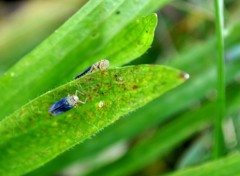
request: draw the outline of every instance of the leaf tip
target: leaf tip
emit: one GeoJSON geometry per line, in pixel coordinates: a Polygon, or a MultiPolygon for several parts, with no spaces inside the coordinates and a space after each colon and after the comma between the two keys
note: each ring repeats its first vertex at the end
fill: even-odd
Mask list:
{"type": "Polygon", "coordinates": [[[157,13],[153,13],[153,15],[156,19],[158,17],[157,13]]]}
{"type": "Polygon", "coordinates": [[[184,72],[180,72],[180,75],[179,76],[184,79],[187,80],[191,77],[190,76],[189,74],[184,72]]]}
{"type": "Polygon", "coordinates": [[[152,20],[156,27],[158,21],[158,17],[156,13],[154,13],[150,15],[152,19],[152,20]]]}

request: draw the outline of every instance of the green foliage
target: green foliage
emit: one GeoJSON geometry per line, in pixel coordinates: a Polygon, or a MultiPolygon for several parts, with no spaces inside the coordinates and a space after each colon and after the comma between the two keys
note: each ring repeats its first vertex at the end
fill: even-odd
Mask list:
{"type": "MultiPolygon", "coordinates": [[[[0,74],[1,74],[13,65],[17,60],[25,55],[29,52],[52,33],[58,27],[71,15],[82,6],[87,0],[64,0],[62,1],[56,1],[53,3],[49,1],[35,1],[26,5],[26,6],[20,4],[21,8],[12,15],[1,18],[0,25],[0,40],[1,38],[0,47],[0,74]],[[24,45],[22,44],[24,40],[24,45]]],[[[5,9],[1,9],[0,11],[4,12],[5,9]]],[[[2,3],[0,8],[3,7],[2,3]]]]}
{"type": "MultiPolygon", "coordinates": [[[[160,175],[167,173],[179,175],[236,175],[238,171],[238,154],[232,157],[225,156],[221,160],[210,161],[214,155],[226,154],[239,150],[239,107],[240,103],[239,82],[239,42],[240,38],[238,14],[239,2],[230,1],[224,4],[227,14],[226,18],[229,23],[223,36],[223,28],[220,23],[223,19],[220,15],[214,18],[213,2],[192,0],[188,1],[152,0],[136,0],[132,1],[124,0],[90,0],[75,14],[71,17],[47,39],[17,63],[0,77],[0,120],[0,175],[21,175],[25,174],[29,176],[58,175],[160,175]],[[76,90],[81,91],[78,95],[81,101],[86,100],[85,104],[78,103],[77,107],[57,116],[51,116],[48,110],[50,106],[64,97],[75,94],[76,90]],[[110,60],[110,69],[89,74],[77,80],[72,81],[74,76],[89,66],[103,58],[110,60]],[[218,66],[222,70],[217,75],[217,56],[220,52],[222,58],[218,66]],[[191,75],[191,79],[179,87],[186,75],[181,70],[191,75]],[[216,35],[212,27],[214,21],[221,31],[216,35]],[[217,41],[225,42],[225,54],[222,44],[217,46],[217,41]],[[137,66],[131,66],[121,67],[125,64],[142,64],[137,66]],[[217,124],[217,130],[212,139],[213,129],[217,124]],[[203,147],[202,137],[208,137],[203,147]],[[152,13],[157,10],[159,15],[159,19],[152,13]],[[226,111],[222,108],[217,108],[226,104],[226,111]],[[218,145],[214,150],[213,141],[218,145]],[[226,58],[223,66],[223,54],[226,58]],[[114,157],[109,156],[114,150],[114,157]],[[222,121],[223,116],[229,117],[222,121]],[[220,115],[215,121],[216,114],[220,115]],[[226,100],[224,93],[226,86],[226,100]],[[162,64],[171,66],[158,66],[162,64]],[[222,90],[217,92],[217,87],[222,90]],[[226,68],[225,73],[222,66],[226,68]],[[152,63],[147,65],[142,63],[152,63]],[[122,148],[118,148],[119,143],[122,148]],[[181,167],[182,171],[177,171],[181,167]]],[[[11,41],[9,46],[0,45],[4,50],[3,55],[16,56],[23,52],[26,47],[34,47],[33,42],[23,41],[25,29],[11,29],[13,35],[4,35],[4,42],[11,41]]],[[[46,29],[43,24],[34,34],[29,28],[35,26],[28,20],[28,40],[46,29]]],[[[0,63],[7,63],[0,66],[0,74],[15,61],[2,58],[0,53],[0,63]]],[[[62,9],[53,5],[52,13],[60,17],[62,9]],[[54,13],[55,9],[59,12],[54,13]]],[[[32,12],[29,19],[40,19],[32,12]]],[[[214,12],[222,12],[217,4],[214,12]]],[[[25,14],[20,11],[13,11],[17,15],[25,14]]],[[[49,25],[56,25],[55,21],[49,25]]],[[[73,4],[77,0],[71,0],[73,4]]]]}
{"type": "Polygon", "coordinates": [[[223,155],[224,155],[224,142],[222,128],[222,122],[224,118],[225,114],[225,68],[224,47],[224,38],[223,34],[224,28],[224,1],[222,0],[214,0],[215,4],[216,24],[216,34],[217,38],[218,60],[218,104],[218,110],[215,122],[215,143],[214,154],[216,158],[218,158],[223,155]]]}
{"type": "Polygon", "coordinates": [[[71,147],[89,137],[115,121],[121,116],[141,106],[184,81],[184,74],[178,71],[166,67],[156,66],[135,66],[110,70],[96,73],[86,76],[81,79],[71,82],[45,94],[25,105],[12,115],[3,120],[0,124],[0,131],[1,137],[0,146],[2,155],[0,157],[0,171],[1,175],[22,174],[42,164],[71,147]],[[48,109],[52,104],[68,94],[72,94],[77,90],[84,93],[79,99],[87,99],[87,103],[65,114],[53,117],[49,114],[48,109]],[[103,101],[103,108],[98,104],[103,101]],[[32,162],[23,162],[28,159],[32,162]]]}
{"type": "MultiPolygon", "coordinates": [[[[180,142],[192,136],[199,131],[204,129],[208,124],[213,122],[210,116],[205,115],[215,107],[216,107],[216,101],[204,105],[202,108],[192,111],[190,111],[179,117],[174,121],[170,123],[159,129],[153,137],[149,137],[143,140],[129,151],[122,157],[115,162],[100,168],[88,174],[93,176],[98,174],[101,175],[126,175],[130,173],[134,173],[137,169],[146,166],[150,163],[158,158],[163,157],[166,153],[170,152],[173,148],[180,144],[180,142]],[[140,155],[142,155],[141,160],[137,160],[140,155]],[[172,133],[177,131],[177,134],[173,135],[172,133]],[[143,156],[142,153],[143,151],[145,151],[143,156]]],[[[235,92],[228,97],[235,100],[231,101],[228,105],[227,111],[227,115],[237,112],[239,107],[238,106],[240,103],[240,95],[235,92]],[[233,106],[234,108],[229,109],[233,106]]]]}
{"type": "MultiPolygon", "coordinates": [[[[107,27],[107,22],[96,31],[97,26],[100,20],[93,24],[88,28],[85,27],[97,16],[104,20],[107,15],[98,7],[99,11],[93,11],[93,4],[84,8],[50,37],[1,77],[1,85],[4,91],[1,92],[2,99],[0,107],[4,107],[2,113],[2,118],[12,111],[20,107],[16,112],[1,121],[0,126],[1,142],[1,155],[0,170],[2,175],[16,175],[25,173],[39,166],[55,157],[69,148],[89,137],[116,120],[121,116],[145,104],[158,96],[167,90],[174,87],[185,80],[183,73],[163,67],[152,67],[143,66],[121,69],[115,69],[108,71],[96,73],[85,77],[79,80],[71,82],[54,90],[40,96],[22,107],[21,106],[29,99],[34,97],[48,88],[61,83],[72,77],[71,71],[74,73],[100,58],[107,57],[113,65],[120,65],[127,62],[139,56],[148,48],[152,41],[153,35],[153,31],[156,25],[156,15],[151,15],[140,18],[128,24],[121,30],[114,28],[107,27]],[[80,98],[87,98],[87,103],[76,110],[59,116],[58,118],[53,117],[49,114],[48,109],[52,104],[68,94],[73,94],[77,89],[85,94],[80,98]],[[79,62],[76,56],[81,52],[81,58],[90,57],[87,62],[82,62],[75,68],[76,63],[79,62]],[[31,89],[27,95],[22,93],[26,88],[33,84],[38,88],[36,89],[31,89]],[[99,107],[99,102],[103,102],[103,107],[99,107]],[[85,16],[85,15],[92,11],[92,15],[85,16]],[[22,88],[16,89],[20,83],[22,88]],[[85,43],[80,47],[76,47],[82,43],[85,43]],[[31,162],[24,162],[30,158],[31,162]],[[10,105],[5,107],[6,102],[10,105]],[[80,114],[85,115],[77,118],[80,114]],[[86,37],[90,35],[90,40],[86,37]],[[102,53],[97,53],[99,49],[102,53]],[[108,38],[112,34],[112,38],[108,38]]],[[[111,3],[108,8],[111,10],[116,3],[111,3]]],[[[100,4],[95,3],[96,6],[100,4]]]]}
{"type": "MultiPolygon", "coordinates": [[[[84,11],[70,20],[43,43],[24,58],[0,78],[0,87],[4,90],[0,92],[0,96],[2,100],[0,103],[0,107],[2,110],[0,117],[1,118],[20,107],[31,99],[48,90],[54,86],[58,85],[72,79],[79,71],[99,60],[102,58],[108,58],[113,66],[124,64],[141,55],[148,48],[152,41],[154,29],[156,25],[156,18],[155,14],[144,17],[132,22],[118,33],[113,39],[103,46],[100,44],[104,41],[99,41],[101,37],[105,31],[91,32],[95,27],[85,28],[85,25],[89,23],[85,17],[86,22],[81,20],[81,15],[85,14],[84,11]],[[101,53],[97,53],[98,47],[81,40],[84,38],[89,41],[101,46],[101,53]],[[35,89],[31,89],[27,92],[23,94],[29,86],[34,85],[35,89]],[[82,28],[90,30],[89,32],[80,31],[82,28]],[[91,51],[91,55],[86,56],[89,51],[91,51]],[[80,25],[73,26],[75,23],[80,25]],[[80,58],[76,55],[80,54],[80,58]],[[18,87],[20,83],[22,87],[18,87]],[[7,102],[8,106],[4,106],[7,102]],[[73,45],[77,45],[74,48],[73,45]],[[86,61],[85,58],[89,58],[86,61]]],[[[95,19],[97,14],[94,14],[93,18],[95,19]]]]}
{"type": "Polygon", "coordinates": [[[231,156],[229,156],[225,158],[207,163],[200,166],[189,169],[184,170],[171,174],[168,175],[171,176],[179,176],[194,175],[198,176],[207,175],[216,175],[220,176],[233,175],[238,175],[240,171],[239,165],[240,163],[240,155],[238,154],[234,154],[231,156]]]}

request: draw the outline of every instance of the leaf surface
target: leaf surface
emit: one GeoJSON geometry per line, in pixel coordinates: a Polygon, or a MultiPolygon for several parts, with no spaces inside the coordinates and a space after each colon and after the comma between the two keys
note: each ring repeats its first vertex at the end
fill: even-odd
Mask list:
{"type": "Polygon", "coordinates": [[[80,142],[91,136],[118,119],[122,116],[144,105],[168,90],[180,84],[185,81],[186,74],[180,71],[168,67],[152,65],[141,65],[139,66],[132,66],[93,73],[85,76],[78,80],[73,81],[54,90],[46,93],[27,104],[10,116],[1,121],[0,126],[0,149],[1,153],[0,158],[0,175],[16,175],[25,173],[39,166],[80,142]],[[80,101],[87,99],[87,104],[80,104],[76,109],[72,109],[67,112],[57,116],[51,116],[48,111],[50,106],[69,94],[74,94],[77,90],[85,94],[79,94],[80,101]]]}

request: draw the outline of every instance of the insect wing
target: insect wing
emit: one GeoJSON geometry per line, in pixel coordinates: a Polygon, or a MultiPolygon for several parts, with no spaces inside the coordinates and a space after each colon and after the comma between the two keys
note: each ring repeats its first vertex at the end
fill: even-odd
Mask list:
{"type": "Polygon", "coordinates": [[[68,98],[64,98],[60,100],[54,104],[49,108],[49,112],[53,115],[57,115],[65,112],[72,108],[72,106],[68,104],[67,99],[68,98]]]}
{"type": "Polygon", "coordinates": [[[80,73],[76,76],[75,77],[74,79],[77,79],[83,76],[89,72],[90,72],[90,71],[92,68],[92,66],[88,67],[87,69],[80,73]]]}

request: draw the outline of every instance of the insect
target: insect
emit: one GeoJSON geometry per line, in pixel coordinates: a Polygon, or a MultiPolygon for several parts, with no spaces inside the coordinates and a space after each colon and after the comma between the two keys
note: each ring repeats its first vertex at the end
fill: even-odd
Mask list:
{"type": "Polygon", "coordinates": [[[49,111],[53,116],[61,114],[73,108],[74,107],[76,107],[78,103],[80,103],[85,104],[87,99],[85,101],[81,101],[77,95],[77,92],[78,92],[80,91],[76,91],[76,93],[74,95],[68,95],[67,97],[63,98],[54,104],[49,108],[49,111]]]}
{"type": "Polygon", "coordinates": [[[108,67],[110,63],[108,60],[104,59],[102,60],[101,60],[92,65],[82,72],[80,73],[76,76],[75,77],[74,79],[77,79],[87,74],[100,70],[106,70],[108,67]]]}

